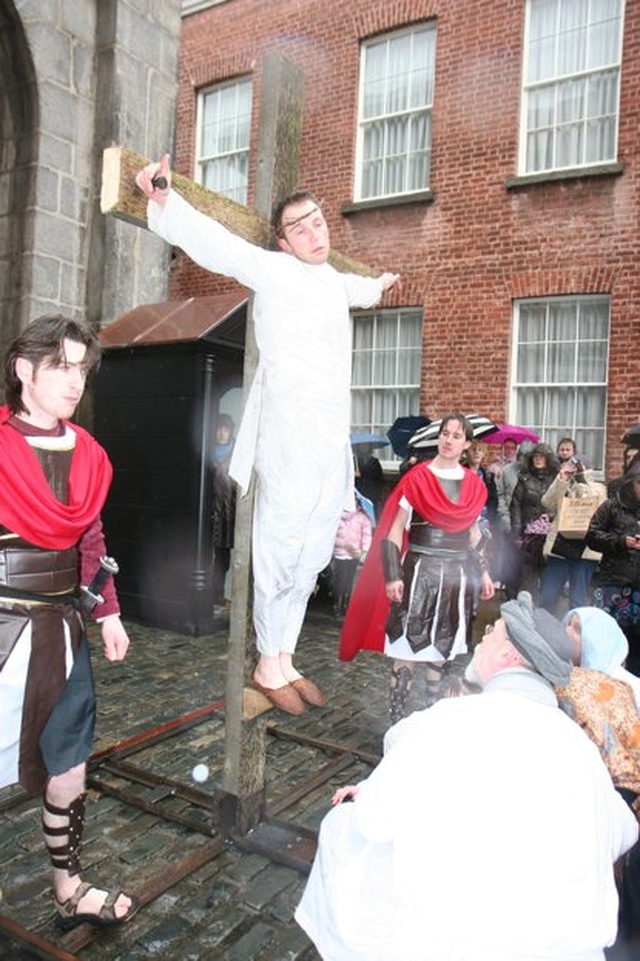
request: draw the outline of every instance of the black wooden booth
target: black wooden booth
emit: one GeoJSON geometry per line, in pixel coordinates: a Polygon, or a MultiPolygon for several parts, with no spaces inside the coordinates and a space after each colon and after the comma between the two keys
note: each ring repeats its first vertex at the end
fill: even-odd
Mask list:
{"type": "MultiPolygon", "coordinates": [[[[148,625],[197,636],[213,630],[212,560],[212,461],[218,412],[240,404],[247,309],[247,294],[234,293],[138,307],[101,331],[103,358],[95,383],[94,433],[114,463],[114,478],[103,516],[108,548],[121,567],[116,582],[123,614],[148,625]]],[[[240,410],[234,417],[237,427],[240,410]]]]}

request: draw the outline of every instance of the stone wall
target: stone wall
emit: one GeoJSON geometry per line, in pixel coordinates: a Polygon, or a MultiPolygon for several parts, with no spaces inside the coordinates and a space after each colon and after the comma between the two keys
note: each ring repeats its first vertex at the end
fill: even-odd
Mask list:
{"type": "Polygon", "coordinates": [[[0,120],[3,136],[0,164],[0,338],[2,347],[31,319],[50,310],[88,319],[99,328],[141,302],[165,299],[169,251],[153,240],[141,241],[142,231],[103,216],[99,210],[102,150],[116,142],[152,157],[173,145],[181,2],[177,0],[0,0],[0,120]]]}

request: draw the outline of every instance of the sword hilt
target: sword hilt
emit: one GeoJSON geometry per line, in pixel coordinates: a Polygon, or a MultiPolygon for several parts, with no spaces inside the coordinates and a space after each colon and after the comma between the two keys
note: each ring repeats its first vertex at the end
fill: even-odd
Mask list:
{"type": "Polygon", "coordinates": [[[100,566],[88,587],[81,587],[81,606],[86,612],[91,612],[97,604],[105,603],[101,592],[109,576],[119,573],[119,566],[114,558],[106,555],[100,558],[100,566]]]}

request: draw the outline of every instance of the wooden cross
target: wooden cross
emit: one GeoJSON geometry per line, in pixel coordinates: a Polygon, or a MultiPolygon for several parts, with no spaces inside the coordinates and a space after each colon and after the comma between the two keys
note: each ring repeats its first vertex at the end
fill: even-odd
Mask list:
{"type": "MultiPolygon", "coordinates": [[[[244,685],[255,660],[255,644],[250,615],[251,607],[250,550],[254,492],[250,489],[248,496],[238,500],[234,534],[233,573],[226,688],[224,790],[234,799],[231,825],[244,833],[263,819],[265,795],[266,727],[263,714],[272,706],[260,693],[244,685]]],[[[256,209],[252,210],[205,188],[176,173],[172,173],[172,185],[190,203],[248,241],[266,247],[270,239],[269,216],[275,203],[297,188],[300,145],[303,83],[299,70],[276,55],[265,58],[261,88],[263,100],[258,145],[256,192],[256,209]]],[[[135,174],[150,161],[117,145],[104,150],[101,211],[143,228],[147,228],[146,199],[135,185],[135,174]]],[[[251,309],[248,311],[244,372],[245,398],[258,364],[251,309]]],[[[336,269],[368,276],[375,275],[371,268],[332,250],[329,260],[336,269]]]]}
{"type": "MultiPolygon", "coordinates": [[[[149,163],[148,159],[120,146],[112,146],[103,151],[101,202],[101,211],[140,227],[147,228],[146,199],[136,186],[134,179],[138,171],[149,163]]],[[[178,173],[172,172],[172,186],[196,209],[211,216],[223,225],[245,239],[260,246],[267,246],[270,239],[270,223],[268,217],[204,187],[178,173]]],[[[332,249],[328,260],[337,270],[367,276],[376,276],[377,272],[369,266],[332,249]]],[[[295,180],[290,191],[286,191],[285,195],[296,188],[295,180]]]]}

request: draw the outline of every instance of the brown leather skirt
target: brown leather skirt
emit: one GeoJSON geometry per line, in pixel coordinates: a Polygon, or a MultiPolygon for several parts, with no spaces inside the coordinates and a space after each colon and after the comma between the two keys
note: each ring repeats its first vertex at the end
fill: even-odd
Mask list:
{"type": "Polygon", "coordinates": [[[34,605],[16,603],[0,607],[0,617],[8,633],[12,628],[16,639],[30,620],[32,628],[31,653],[26,680],[20,737],[19,782],[33,795],[41,794],[48,777],[60,774],[86,760],[90,753],[95,723],[95,694],[88,647],[81,618],[76,609],[70,604],[34,605]],[[73,666],[67,679],[66,670],[65,624],[69,629],[73,666]]]}

